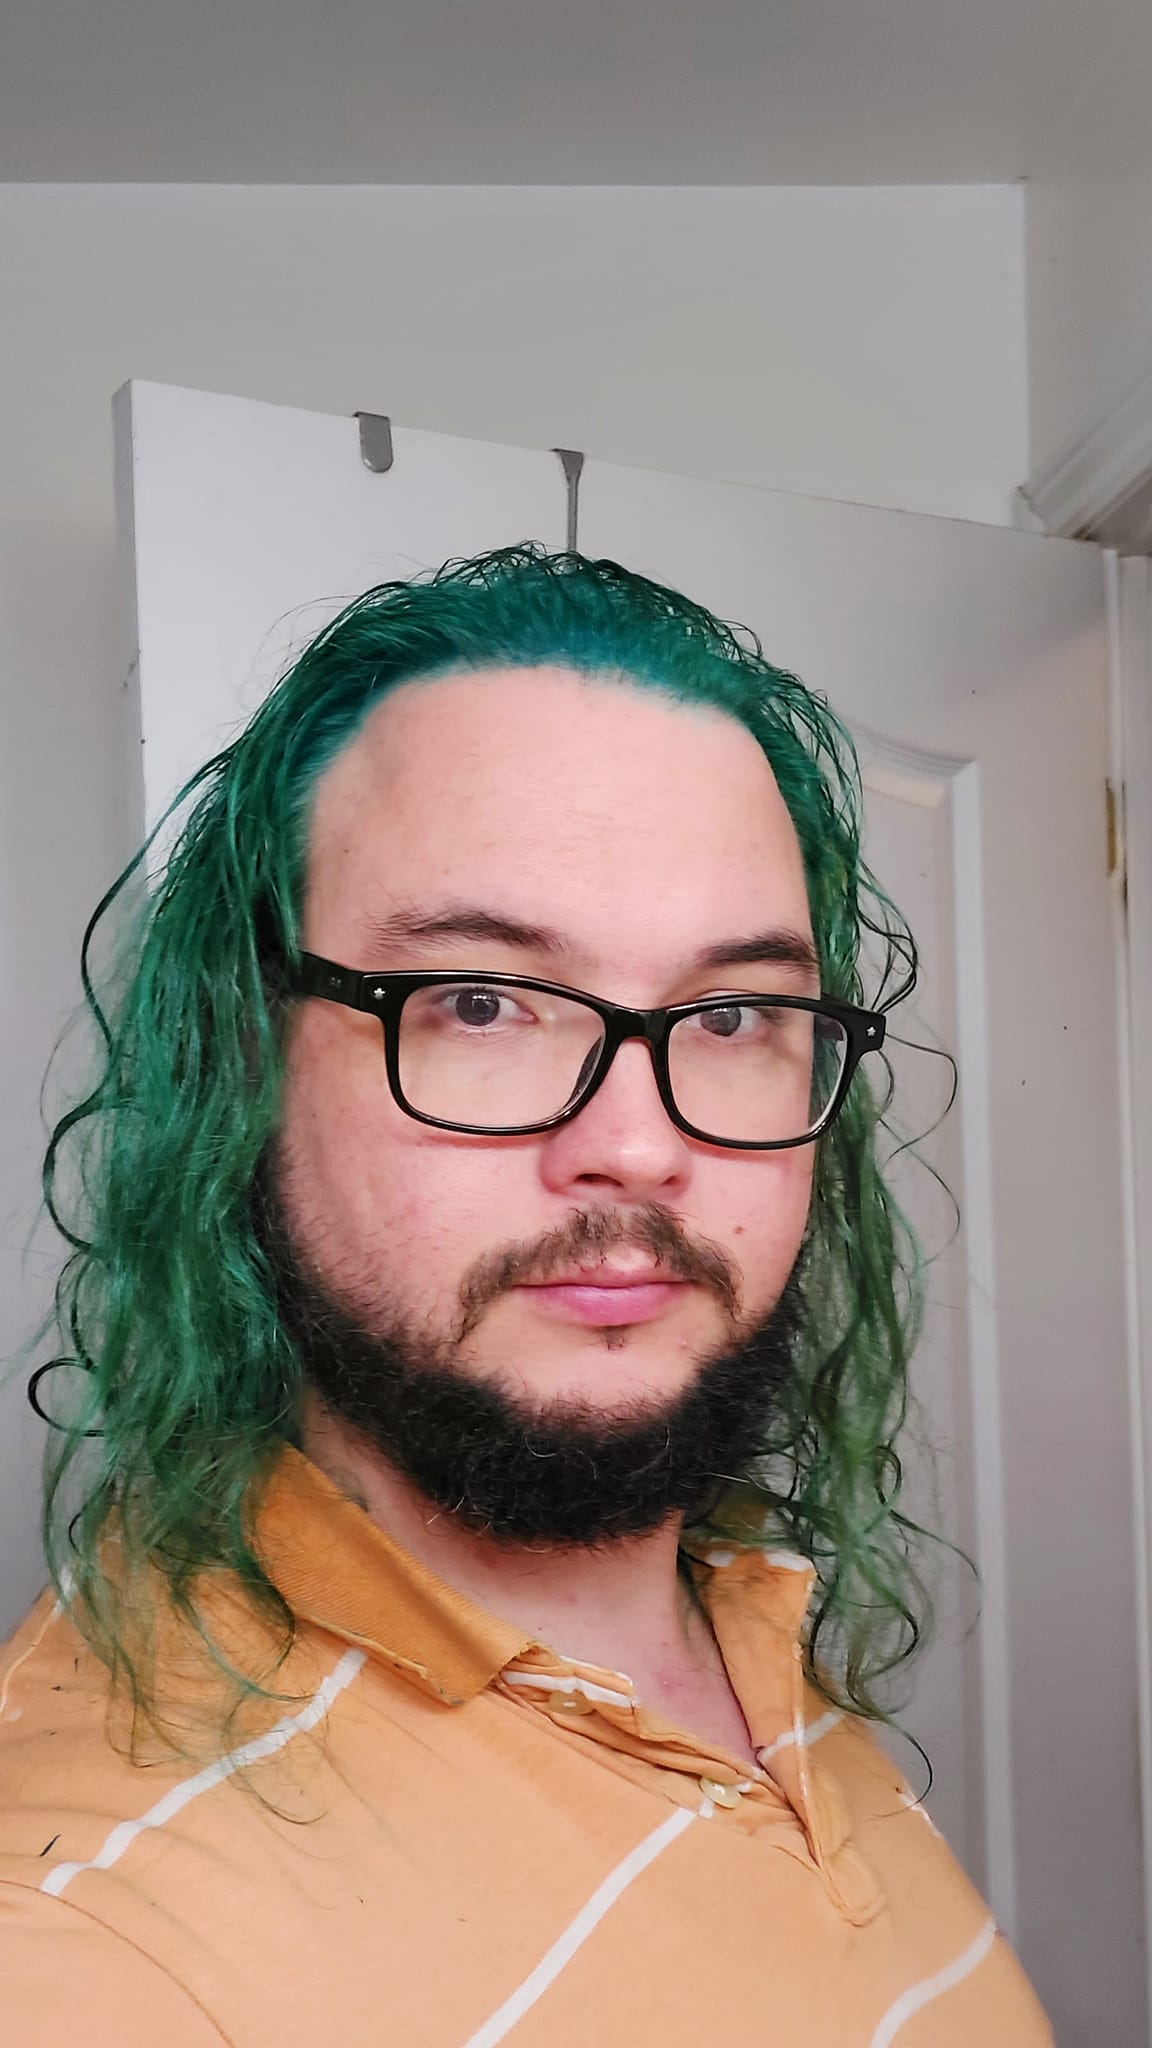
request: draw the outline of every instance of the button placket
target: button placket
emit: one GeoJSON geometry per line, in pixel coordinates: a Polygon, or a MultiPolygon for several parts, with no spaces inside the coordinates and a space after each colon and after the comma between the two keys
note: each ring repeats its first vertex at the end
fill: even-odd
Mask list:
{"type": "Polygon", "coordinates": [[[665,1724],[660,1716],[653,1722],[631,1690],[631,1682],[621,1676],[618,1683],[629,1686],[628,1694],[607,1688],[604,1673],[580,1675],[572,1671],[534,1670],[520,1666],[504,1672],[503,1681],[510,1696],[544,1714],[556,1725],[581,1723],[581,1733],[658,1771],[695,1781],[710,1810],[735,1810],[751,1798],[753,1805],[789,1803],[768,1772],[758,1765],[748,1765],[744,1777],[727,1780],[714,1773],[732,1766],[730,1760],[681,1729],[665,1724]]]}

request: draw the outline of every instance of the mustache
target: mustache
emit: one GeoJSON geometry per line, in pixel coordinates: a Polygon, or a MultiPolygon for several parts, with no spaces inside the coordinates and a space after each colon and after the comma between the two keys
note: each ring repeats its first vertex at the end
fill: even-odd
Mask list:
{"type": "Polygon", "coordinates": [[[457,1344],[467,1339],[491,1303],[518,1285],[543,1283],[572,1264],[622,1248],[643,1251],[673,1278],[702,1285],[718,1299],[730,1326],[737,1327],[743,1314],[739,1272],[723,1248],[708,1239],[692,1240],[675,1213],[659,1204],[649,1204],[627,1215],[603,1206],[574,1211],[560,1226],[536,1239],[517,1242],[481,1256],[467,1272],[460,1290],[461,1313],[454,1337],[457,1344]]]}

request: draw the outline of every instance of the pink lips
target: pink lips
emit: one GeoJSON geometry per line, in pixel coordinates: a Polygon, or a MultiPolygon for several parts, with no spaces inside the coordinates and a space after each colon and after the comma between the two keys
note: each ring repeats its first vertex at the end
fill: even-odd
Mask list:
{"type": "Polygon", "coordinates": [[[618,1326],[652,1320],[682,1298],[685,1283],[647,1270],[630,1274],[599,1267],[593,1271],[523,1288],[537,1306],[565,1320],[591,1326],[618,1326]]]}

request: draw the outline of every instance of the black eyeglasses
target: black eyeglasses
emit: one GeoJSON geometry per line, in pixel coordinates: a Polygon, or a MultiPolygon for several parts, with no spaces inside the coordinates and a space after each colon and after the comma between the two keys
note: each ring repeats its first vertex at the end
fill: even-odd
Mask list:
{"type": "Polygon", "coordinates": [[[526,1135],[553,1129],[575,1116],[603,1083],[621,1044],[639,1038],[649,1046],[660,1099],[673,1125],[698,1140],[739,1149],[782,1149],[814,1141],[834,1122],[863,1054],[884,1044],[885,1016],[826,998],[734,993],[651,1010],[620,1006],[561,985],[499,972],[365,972],[303,954],[294,990],[375,1015],[382,1025],[387,1079],[397,1105],[418,1122],[473,1135],[526,1135]]]}

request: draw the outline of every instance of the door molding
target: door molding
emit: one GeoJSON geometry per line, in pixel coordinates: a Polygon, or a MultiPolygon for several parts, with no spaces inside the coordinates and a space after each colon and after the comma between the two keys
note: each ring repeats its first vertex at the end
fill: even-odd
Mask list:
{"type": "Polygon", "coordinates": [[[1152,2014],[1152,1258],[1140,1253],[1152,1243],[1152,559],[1105,554],[1110,640],[1113,790],[1119,793],[1119,860],[1114,878],[1125,1244],[1136,1586],[1136,1636],[1139,1694],[1139,1734],[1146,1940],[1149,1977],[1149,2010],[1152,2014]]]}
{"type": "Polygon", "coordinates": [[[986,888],[981,821],[981,771],[978,761],[897,743],[865,726],[853,724],[864,789],[932,810],[950,798],[955,925],[954,954],[957,969],[955,1050],[962,1078],[956,1107],[962,1136],[963,1172],[958,1192],[967,1231],[967,1305],[969,1354],[967,1421],[971,1439],[970,1499],[973,1545],[980,1573],[979,1729],[983,1763],[979,1831],[984,1857],[983,1885],[1002,1931],[1015,1944],[1018,1925],[1018,1888],[1013,1770],[1012,1669],[1009,1603],[1009,1536],[1006,1513],[1002,1369],[995,1304],[998,1298],[985,967],[984,908],[986,888]]]}

